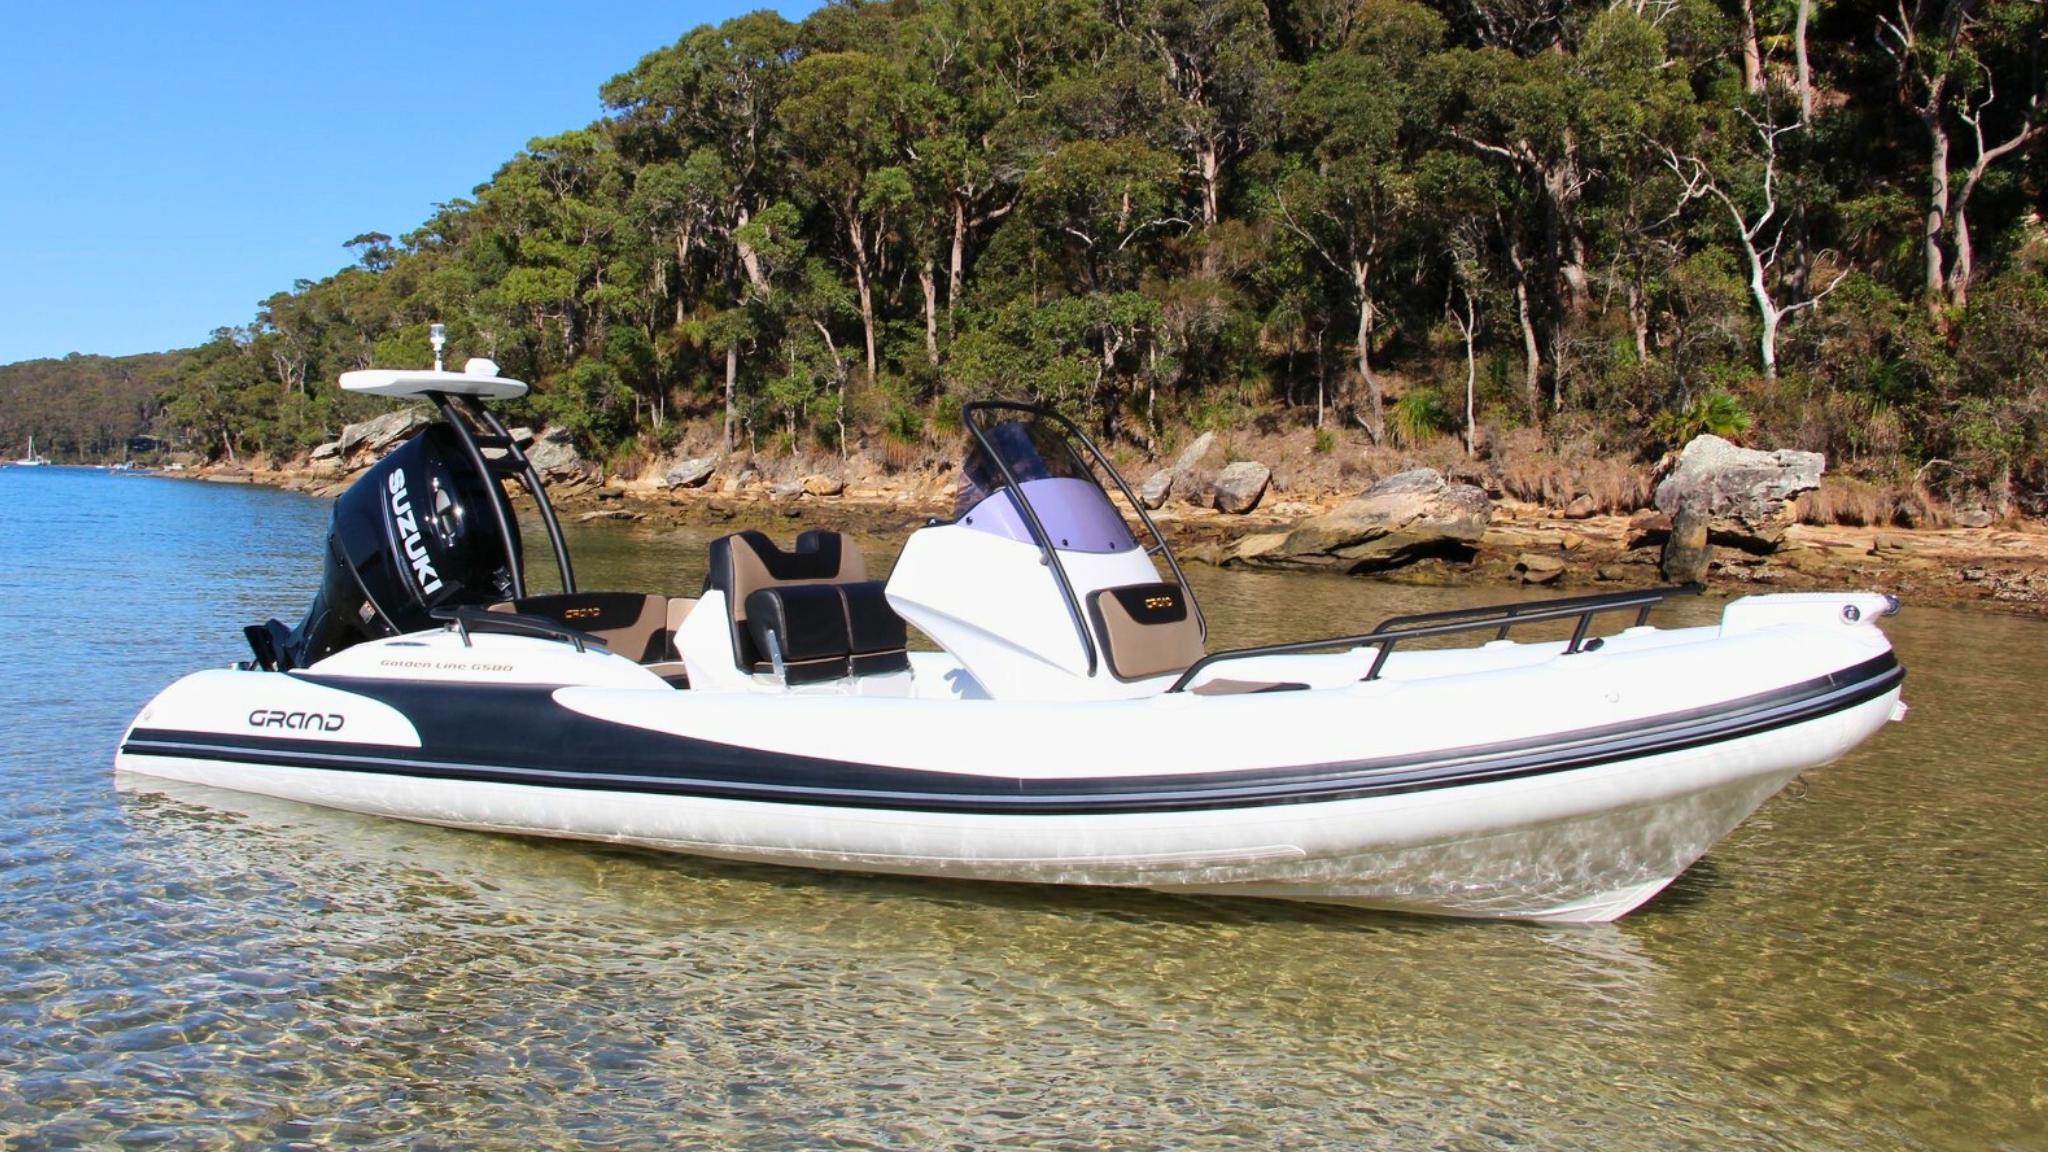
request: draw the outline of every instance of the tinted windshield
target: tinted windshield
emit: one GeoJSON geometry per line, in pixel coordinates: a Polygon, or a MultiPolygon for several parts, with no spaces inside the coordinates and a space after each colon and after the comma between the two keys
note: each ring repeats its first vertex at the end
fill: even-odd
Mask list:
{"type": "MultiPolygon", "coordinates": [[[[1055,547],[1076,551],[1117,552],[1137,546],[1128,528],[1066,437],[1054,426],[1029,418],[1018,418],[987,428],[983,434],[1021,490],[1055,547]]],[[[1029,528],[1004,488],[1003,472],[978,442],[972,442],[962,467],[954,518],[964,526],[1031,543],[1029,528]]]]}

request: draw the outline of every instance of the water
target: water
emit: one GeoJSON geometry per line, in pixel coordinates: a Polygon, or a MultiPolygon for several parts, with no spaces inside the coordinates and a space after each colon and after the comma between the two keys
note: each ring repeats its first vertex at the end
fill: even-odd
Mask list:
{"type": "MultiPolygon", "coordinates": [[[[0,642],[13,665],[0,690],[0,1146],[467,1148],[1282,1148],[2035,1149],[2048,1147],[2048,791],[2043,779],[2048,629],[1999,616],[1914,609],[1887,623],[1909,667],[1910,720],[1776,799],[1661,898],[1621,924],[1581,929],[1434,921],[1283,905],[813,874],[441,830],[211,792],[117,792],[109,765],[120,730],[148,696],[185,670],[240,659],[239,626],[275,614],[294,621],[312,590],[327,506],[285,493],[57,469],[0,470],[0,642]]],[[[1197,570],[1197,584],[1222,643],[1299,637],[1502,594],[1197,570]]],[[[702,535],[609,526],[577,532],[582,583],[688,593],[702,580],[702,535]]]]}

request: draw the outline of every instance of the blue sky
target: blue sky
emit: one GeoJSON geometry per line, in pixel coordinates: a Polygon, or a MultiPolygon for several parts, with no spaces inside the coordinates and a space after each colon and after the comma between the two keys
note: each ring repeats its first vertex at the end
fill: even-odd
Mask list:
{"type": "MultiPolygon", "coordinates": [[[[598,86],[690,28],[768,4],[762,2],[577,4],[529,2],[421,5],[362,0],[341,4],[126,4],[0,0],[0,363],[79,352],[117,355],[200,344],[215,327],[246,323],[267,295],[333,272],[353,259],[342,243],[365,230],[400,235],[424,221],[436,203],[467,196],[530,139],[587,124],[601,113],[598,86]]],[[[815,3],[773,4],[795,19],[815,3]]]]}

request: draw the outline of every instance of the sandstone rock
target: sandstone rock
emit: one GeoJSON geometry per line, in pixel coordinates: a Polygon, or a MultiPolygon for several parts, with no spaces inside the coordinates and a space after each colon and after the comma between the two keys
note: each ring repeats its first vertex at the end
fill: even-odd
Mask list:
{"type": "Polygon", "coordinates": [[[606,509],[584,512],[577,517],[577,522],[590,522],[604,520],[631,521],[642,519],[644,514],[634,511],[621,508],[619,509],[606,509]]]}
{"type": "Polygon", "coordinates": [[[548,478],[567,476],[581,478],[588,472],[589,466],[574,446],[572,433],[566,428],[549,428],[539,435],[527,452],[528,460],[537,472],[548,478]]]}
{"type": "Polygon", "coordinates": [[[1385,478],[1351,501],[1296,525],[1279,546],[1254,555],[1240,553],[1239,558],[1251,563],[1295,567],[1328,567],[1354,573],[1394,568],[1428,556],[1470,556],[1483,536],[1493,509],[1483,490],[1468,485],[1452,484],[1433,469],[1416,469],[1385,478]]]}
{"type": "Polygon", "coordinates": [[[1513,570],[1527,584],[1550,584],[1561,578],[1566,569],[1565,563],[1559,558],[1538,553],[1522,553],[1518,557],[1513,570]]]}
{"type": "Polygon", "coordinates": [[[334,441],[317,446],[310,452],[309,459],[313,461],[320,461],[339,458],[342,453],[340,441],[334,441]]]}
{"type": "Polygon", "coordinates": [[[1756,552],[1769,552],[1782,542],[1786,528],[1792,523],[1790,500],[1801,492],[1819,488],[1825,458],[1818,453],[1784,450],[1765,452],[1740,448],[1719,437],[1704,434],[1687,443],[1672,473],[1656,488],[1655,507],[1677,520],[1681,507],[1691,507],[1705,517],[1710,539],[1756,552]]]}
{"type": "Polygon", "coordinates": [[[411,435],[429,422],[429,415],[424,409],[407,408],[383,414],[371,420],[346,426],[338,442],[340,455],[351,455],[360,450],[380,454],[392,445],[411,435]]]}
{"type": "Polygon", "coordinates": [[[837,477],[820,474],[814,474],[803,478],[800,483],[803,491],[813,496],[830,497],[842,495],[845,487],[844,481],[837,477]]]}
{"type": "Polygon", "coordinates": [[[704,485],[715,472],[717,457],[700,457],[681,461],[666,472],[663,484],[673,488],[692,488],[704,485]]]}
{"type": "Polygon", "coordinates": [[[1156,510],[1163,506],[1171,492],[1176,476],[1174,469],[1166,468],[1156,472],[1137,488],[1137,494],[1142,505],[1148,510],[1156,510]]]}
{"type": "Polygon", "coordinates": [[[1250,461],[1240,461],[1226,466],[1214,482],[1214,507],[1220,511],[1233,514],[1245,514],[1253,510],[1263,496],[1270,480],[1270,471],[1265,465],[1250,461]]]}
{"type": "Polygon", "coordinates": [[[803,481],[792,481],[773,485],[770,489],[771,497],[778,500],[786,500],[795,499],[803,495],[806,489],[803,481]]]}
{"type": "Polygon", "coordinates": [[[1596,580],[1603,582],[1616,582],[1626,579],[1626,571],[1618,565],[1601,565],[1596,568],[1595,575],[1596,580]]]}
{"type": "Polygon", "coordinates": [[[1564,518],[1572,520],[1581,520],[1590,518],[1596,514],[1598,510],[1597,505],[1591,496],[1582,494],[1573,499],[1564,510],[1564,518]]]}
{"type": "Polygon", "coordinates": [[[1177,474],[1185,472],[1197,466],[1215,444],[1215,432],[1205,432],[1180,453],[1172,467],[1172,471],[1177,474]]]}
{"type": "Polygon", "coordinates": [[[1666,537],[1660,561],[1660,572],[1666,581],[1678,584],[1704,582],[1710,558],[1708,515],[1691,507],[1684,507],[1674,516],[1672,528],[1666,537]]]}
{"type": "Polygon", "coordinates": [[[1959,528],[1978,529],[1989,527],[1996,519],[1990,511],[1980,508],[1959,510],[1954,516],[1954,522],[1959,528]]]}
{"type": "Polygon", "coordinates": [[[1586,542],[1584,537],[1574,532],[1567,531],[1562,534],[1559,544],[1564,552],[1575,552],[1584,546],[1586,542]]]}

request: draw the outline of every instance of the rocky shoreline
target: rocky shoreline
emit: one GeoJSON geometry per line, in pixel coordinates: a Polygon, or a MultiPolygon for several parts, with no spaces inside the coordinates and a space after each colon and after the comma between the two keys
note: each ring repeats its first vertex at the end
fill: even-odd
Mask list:
{"type": "MultiPolygon", "coordinates": [[[[1687,531],[1687,511],[1591,515],[1583,505],[1554,509],[1449,480],[1432,469],[1411,469],[1349,491],[1268,491],[1269,469],[1237,460],[1212,470],[1201,463],[1211,447],[1205,436],[1135,486],[1183,560],[1215,565],[1353,572],[1391,581],[1447,585],[1515,584],[1593,590],[1665,583],[1671,533],[1687,531]]],[[[1721,496],[1691,498],[1714,532],[1699,575],[1710,591],[1878,589],[1918,604],[1975,605],[2048,618],[2048,529],[2030,522],[1947,528],[1817,526],[1792,522],[1789,503],[1765,481],[1763,487],[1779,507],[1761,527],[1752,519],[1731,530],[1721,496]]],[[[886,536],[906,533],[930,517],[951,515],[954,474],[950,468],[885,472],[866,462],[685,459],[631,478],[604,475],[567,448],[566,439],[541,434],[528,450],[564,521],[642,521],[663,525],[762,529],[788,536],[802,525],[886,536]]],[[[406,413],[391,413],[298,460],[281,465],[207,465],[181,473],[205,481],[258,483],[331,497],[418,424],[406,413]]]]}

